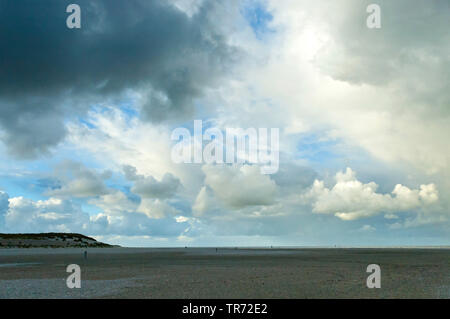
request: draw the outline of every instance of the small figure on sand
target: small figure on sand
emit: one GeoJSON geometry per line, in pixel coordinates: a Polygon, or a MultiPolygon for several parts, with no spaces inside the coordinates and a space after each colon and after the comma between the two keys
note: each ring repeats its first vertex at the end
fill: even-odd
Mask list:
{"type": "Polygon", "coordinates": [[[85,250],[84,253],[84,259],[87,259],[87,250],[85,250]]]}

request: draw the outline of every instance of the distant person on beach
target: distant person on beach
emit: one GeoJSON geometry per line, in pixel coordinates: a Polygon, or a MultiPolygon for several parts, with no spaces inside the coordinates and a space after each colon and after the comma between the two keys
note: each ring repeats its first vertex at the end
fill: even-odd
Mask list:
{"type": "Polygon", "coordinates": [[[87,259],[87,250],[85,250],[84,253],[84,259],[87,259]]]}

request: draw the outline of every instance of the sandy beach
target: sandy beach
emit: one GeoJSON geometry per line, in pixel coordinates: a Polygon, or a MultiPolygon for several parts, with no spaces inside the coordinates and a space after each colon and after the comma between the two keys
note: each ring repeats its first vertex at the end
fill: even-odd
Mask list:
{"type": "Polygon", "coordinates": [[[84,248],[30,249],[0,249],[0,298],[232,298],[450,298],[450,249],[414,248],[403,248],[303,249],[249,249],[219,248],[217,252],[215,248],[88,248],[88,259],[83,258],[84,248]],[[381,268],[381,289],[368,289],[366,285],[366,267],[370,264],[378,264],[381,268]],[[78,264],[81,268],[81,289],[69,289],[66,285],[67,274],[66,267],[70,264],[78,264]]]}

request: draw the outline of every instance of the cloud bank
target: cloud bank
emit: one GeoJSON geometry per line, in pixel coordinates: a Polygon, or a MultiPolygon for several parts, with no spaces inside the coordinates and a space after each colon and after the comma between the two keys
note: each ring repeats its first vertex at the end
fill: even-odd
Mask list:
{"type": "Polygon", "coordinates": [[[332,214],[343,220],[353,220],[370,217],[383,213],[405,212],[418,209],[426,208],[439,200],[439,196],[435,184],[420,185],[420,189],[412,190],[405,186],[397,184],[391,194],[382,194],[376,192],[378,187],[377,183],[372,182],[364,184],[356,179],[355,173],[349,168],[344,172],[338,172],[335,177],[336,183],[331,189],[324,186],[324,181],[315,180],[310,192],[306,195],[313,199],[313,212],[317,213],[332,214]]]}
{"type": "Polygon", "coordinates": [[[0,17],[3,26],[0,36],[3,40],[0,46],[0,125],[3,130],[3,140],[12,154],[28,158],[49,152],[50,148],[63,140],[66,132],[64,125],[64,118],[84,114],[90,105],[120,99],[132,92],[136,92],[142,118],[154,122],[181,119],[193,114],[193,100],[209,88],[213,88],[228,70],[238,56],[237,48],[231,45],[211,18],[216,3],[206,3],[199,7],[195,14],[189,16],[168,1],[125,1],[109,0],[95,1],[81,0],[76,3],[82,8],[82,29],[67,29],[65,22],[68,15],[65,10],[70,1],[52,0],[44,4],[30,0],[13,3],[2,0],[0,4],[0,17]]]}

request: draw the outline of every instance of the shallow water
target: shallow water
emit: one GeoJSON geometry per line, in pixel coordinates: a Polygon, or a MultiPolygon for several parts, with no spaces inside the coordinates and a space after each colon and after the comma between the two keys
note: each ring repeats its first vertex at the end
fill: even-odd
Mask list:
{"type": "Polygon", "coordinates": [[[8,263],[0,264],[0,267],[16,267],[29,266],[42,264],[43,263],[35,262],[31,262],[29,263],[8,263]]]}

